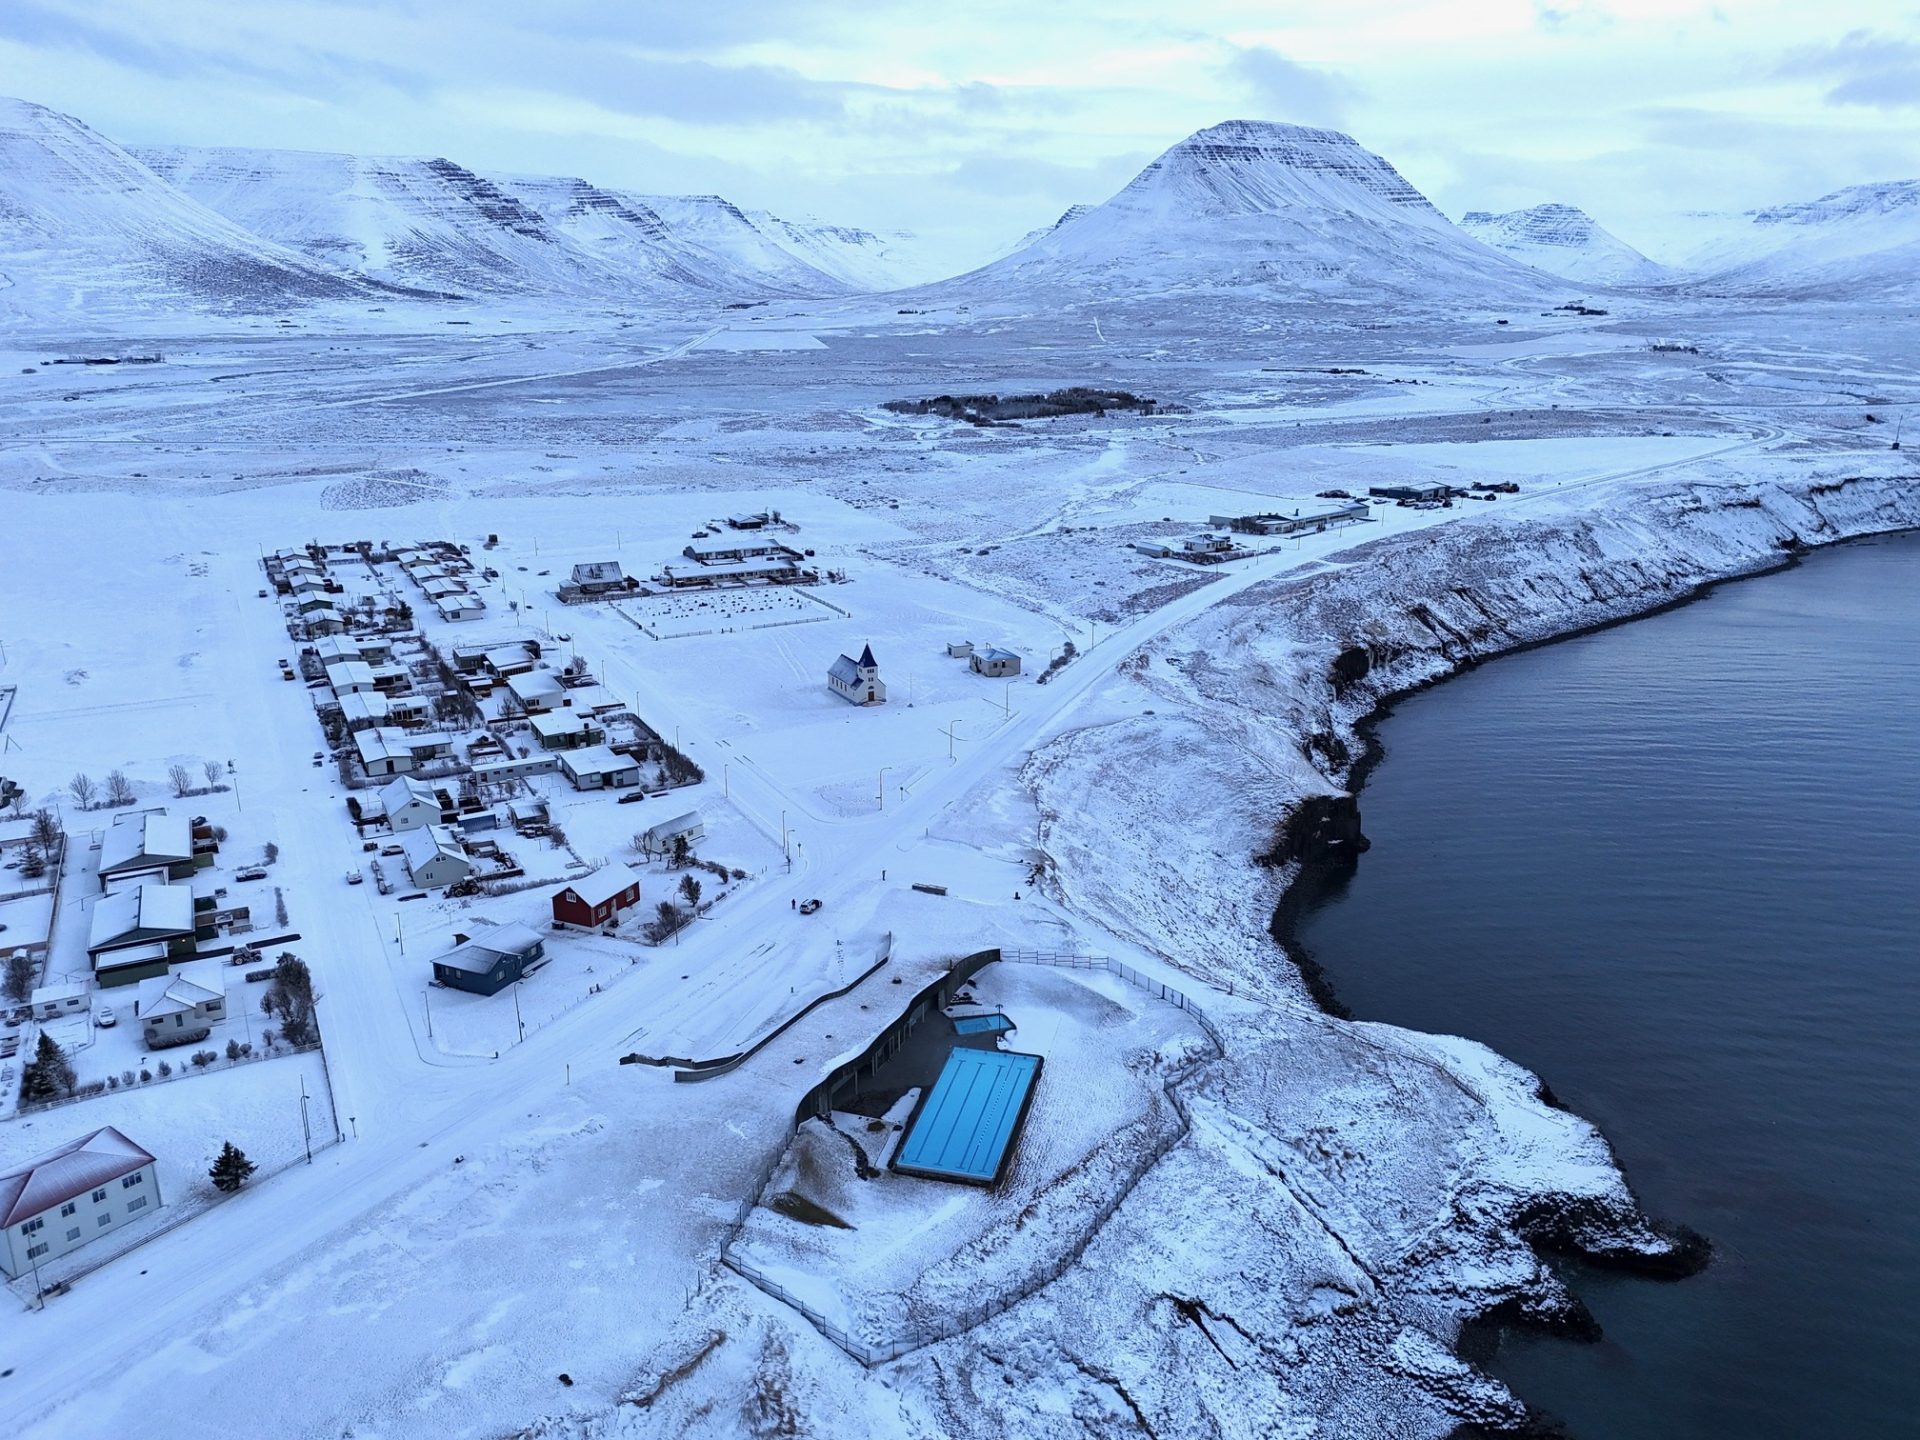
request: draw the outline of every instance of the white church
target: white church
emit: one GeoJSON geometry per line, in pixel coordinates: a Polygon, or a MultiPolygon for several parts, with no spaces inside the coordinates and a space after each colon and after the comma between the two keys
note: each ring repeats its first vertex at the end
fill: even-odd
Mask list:
{"type": "Polygon", "coordinates": [[[863,649],[861,656],[856,660],[844,654],[840,655],[828,671],[827,683],[832,692],[856,705],[882,704],[886,702],[886,685],[879,679],[878,666],[869,643],[863,649]]]}

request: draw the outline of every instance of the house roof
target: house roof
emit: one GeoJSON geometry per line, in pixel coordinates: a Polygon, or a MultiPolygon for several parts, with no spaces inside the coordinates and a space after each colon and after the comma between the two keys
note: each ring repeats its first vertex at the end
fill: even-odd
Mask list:
{"type": "Polygon", "coordinates": [[[108,828],[103,836],[98,872],[107,875],[123,869],[149,868],[157,863],[182,861],[193,858],[188,819],[159,812],[128,818],[108,828]]]}
{"type": "Polygon", "coordinates": [[[102,896],[93,908],[88,949],[95,950],[142,932],[156,932],[163,935],[190,933],[193,929],[193,898],[190,886],[148,882],[102,896]]]}
{"type": "Polygon", "coordinates": [[[688,812],[675,818],[657,823],[644,832],[644,838],[651,840],[667,839],[701,825],[701,818],[698,812],[688,812]]]}
{"type": "Polygon", "coordinates": [[[371,687],[374,682],[373,669],[364,659],[352,658],[336,660],[327,664],[326,671],[328,682],[337,689],[341,687],[357,685],[371,687]]]}
{"type": "Polygon", "coordinates": [[[877,668],[877,662],[874,657],[869,643],[864,646],[858,664],[862,667],[877,668]]]}
{"type": "Polygon", "coordinates": [[[609,747],[603,744],[582,747],[560,753],[559,763],[569,774],[606,773],[637,768],[639,762],[632,757],[616,753],[609,747]]]}
{"type": "Polygon", "coordinates": [[[105,1127],[0,1175],[0,1227],[26,1221],[104,1184],[154,1163],[156,1158],[112,1127],[105,1127]]]}
{"type": "Polygon", "coordinates": [[[218,961],[210,960],[184,966],[177,974],[151,977],[140,984],[137,994],[136,1013],[144,1020],[179,1013],[189,1012],[213,1000],[222,1000],[225,996],[224,978],[218,961]]]}
{"type": "Polygon", "coordinates": [[[434,963],[471,973],[484,974],[490,972],[502,956],[522,956],[542,944],[542,937],[528,926],[514,922],[489,927],[454,949],[435,959],[434,963]]]}
{"type": "Polygon", "coordinates": [[[1016,661],[1020,659],[1017,653],[998,647],[990,647],[976,652],[978,658],[985,662],[1016,661]]]}
{"type": "Polygon", "coordinates": [[[858,663],[842,653],[829,668],[829,678],[850,686],[858,682],[858,663]]]}
{"type": "Polygon", "coordinates": [[[619,561],[600,561],[577,564],[572,568],[571,581],[576,584],[596,583],[602,584],[623,582],[625,578],[619,561]]]}
{"type": "Polygon", "coordinates": [[[530,728],[538,735],[545,736],[579,733],[588,728],[591,722],[585,714],[571,709],[562,709],[528,716],[530,728]]]}
{"type": "Polygon", "coordinates": [[[470,861],[449,828],[439,824],[432,824],[405,833],[399,837],[410,872],[442,856],[450,857],[470,866],[470,861]]]}
{"type": "Polygon", "coordinates": [[[485,609],[484,603],[476,596],[463,590],[455,593],[432,597],[436,608],[443,616],[485,609]]]}
{"type": "Polygon", "coordinates": [[[582,903],[595,908],[620,894],[636,883],[638,878],[630,868],[623,864],[609,863],[591,873],[569,882],[564,890],[571,891],[582,903]]]}
{"type": "Polygon", "coordinates": [[[560,694],[564,688],[558,676],[550,670],[536,669],[512,675],[507,680],[508,687],[515,696],[522,699],[543,697],[560,694]]]}
{"type": "Polygon", "coordinates": [[[343,716],[348,719],[362,719],[381,721],[389,719],[394,711],[391,698],[377,691],[365,692],[350,692],[336,696],[343,716]]]}
{"type": "Polygon", "coordinates": [[[354,741],[363,762],[368,764],[389,759],[396,755],[411,755],[411,751],[405,743],[404,733],[397,729],[384,727],[375,727],[354,732],[354,741]]]}
{"type": "Polygon", "coordinates": [[[439,795],[433,786],[413,778],[401,776],[381,787],[377,792],[385,814],[391,817],[411,802],[416,801],[426,805],[438,814],[442,807],[439,795]]]}

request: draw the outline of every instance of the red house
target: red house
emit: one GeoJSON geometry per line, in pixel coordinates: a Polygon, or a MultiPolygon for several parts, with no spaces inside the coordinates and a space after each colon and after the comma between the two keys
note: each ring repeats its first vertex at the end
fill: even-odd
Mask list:
{"type": "Polygon", "coordinates": [[[557,923],[583,928],[599,928],[615,921],[621,911],[640,902],[640,883],[638,877],[625,865],[609,864],[571,883],[552,898],[553,919],[557,923]]]}

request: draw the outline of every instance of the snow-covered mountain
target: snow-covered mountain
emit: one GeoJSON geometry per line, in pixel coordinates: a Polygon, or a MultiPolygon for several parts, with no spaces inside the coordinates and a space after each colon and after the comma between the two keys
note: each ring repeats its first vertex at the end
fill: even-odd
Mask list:
{"type": "MultiPolygon", "coordinates": [[[[1687,253],[1684,265],[1719,287],[1764,293],[1841,289],[1865,293],[1920,294],[1920,179],[1845,187],[1812,201],[1783,204],[1727,218],[1710,238],[1687,253]]],[[[1691,217],[1704,224],[1710,217],[1691,217]]]]}
{"type": "Polygon", "coordinates": [[[932,263],[919,252],[915,235],[906,231],[875,232],[855,227],[834,225],[808,218],[790,220],[765,211],[751,210],[742,212],[755,227],[793,255],[858,292],[887,291],[938,277],[940,272],[929,268],[932,263]]]}
{"type": "Polygon", "coordinates": [[[1010,290],[1060,287],[1114,297],[1249,291],[1275,298],[1325,296],[1361,298],[1391,294],[1440,299],[1538,292],[1552,285],[1548,278],[1475,240],[1450,222],[1388,163],[1341,132],[1265,122],[1231,121],[1202,130],[1169,149],[1109,201],[1068,215],[1019,250],[954,284],[1010,290]]]}
{"type": "Polygon", "coordinates": [[[1583,211],[1570,205],[1549,203],[1498,215],[1482,211],[1468,212],[1460,221],[1461,229],[1488,245],[1532,266],[1574,280],[1612,285],[1656,283],[1669,278],[1665,268],[1599,225],[1583,211]]]}
{"type": "Polygon", "coordinates": [[[182,305],[259,310],[318,299],[345,298],[372,293],[364,282],[261,237],[183,194],[131,154],[73,118],[30,102],[0,98],[0,307],[18,314],[42,314],[133,307],[148,311],[182,305]]]}
{"type": "MultiPolygon", "coordinates": [[[[276,150],[144,146],[135,153],[188,195],[238,224],[324,263],[396,284],[461,295],[572,294],[615,300],[699,283],[664,245],[647,234],[649,219],[583,207],[595,243],[580,243],[575,234],[502,185],[443,158],[391,158],[276,150]]],[[[584,182],[553,181],[560,188],[584,182]]]]}

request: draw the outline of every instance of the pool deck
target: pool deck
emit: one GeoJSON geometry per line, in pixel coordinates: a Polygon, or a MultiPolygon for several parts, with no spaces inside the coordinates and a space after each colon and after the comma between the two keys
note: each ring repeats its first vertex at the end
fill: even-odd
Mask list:
{"type": "Polygon", "coordinates": [[[949,1055],[937,1082],[923,1095],[916,1106],[889,1167],[903,1174],[987,1186],[997,1183],[1007,1167],[1025,1120],[1043,1061],[1039,1055],[956,1047],[949,1055]]]}

